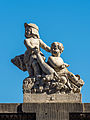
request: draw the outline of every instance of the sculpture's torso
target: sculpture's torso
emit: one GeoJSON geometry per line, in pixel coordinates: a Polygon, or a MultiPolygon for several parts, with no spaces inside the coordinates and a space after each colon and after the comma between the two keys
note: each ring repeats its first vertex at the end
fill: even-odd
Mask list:
{"type": "Polygon", "coordinates": [[[66,67],[63,69],[60,68],[64,63],[63,59],[60,57],[55,57],[51,56],[48,58],[48,62],[55,70],[56,71],[60,73],[65,73],[63,72],[67,73],[68,71],[66,67]]]}
{"type": "MultiPolygon", "coordinates": [[[[31,49],[27,49],[24,55],[24,59],[25,63],[29,62],[30,58],[31,54],[32,56],[32,57],[36,58],[36,55],[35,55],[33,50],[31,49]]],[[[40,46],[39,39],[31,38],[28,39],[28,40],[32,47],[35,48],[35,46],[38,50],[39,51],[40,50],[40,46]]]]}
{"type": "Polygon", "coordinates": [[[48,60],[49,62],[50,60],[53,64],[52,68],[53,67],[56,68],[62,66],[60,65],[64,64],[64,62],[62,58],[60,57],[56,57],[50,56],[48,60]]]}
{"type": "Polygon", "coordinates": [[[40,48],[40,44],[39,39],[31,38],[28,39],[28,40],[34,49],[36,47],[39,51],[40,48]]]}

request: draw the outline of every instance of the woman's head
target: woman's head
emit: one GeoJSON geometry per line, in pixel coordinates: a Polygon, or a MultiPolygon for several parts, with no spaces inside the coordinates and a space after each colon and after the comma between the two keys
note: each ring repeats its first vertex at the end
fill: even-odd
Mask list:
{"type": "Polygon", "coordinates": [[[51,45],[51,52],[53,56],[58,57],[59,57],[62,52],[63,52],[64,48],[63,44],[58,42],[53,42],[51,45]]]}

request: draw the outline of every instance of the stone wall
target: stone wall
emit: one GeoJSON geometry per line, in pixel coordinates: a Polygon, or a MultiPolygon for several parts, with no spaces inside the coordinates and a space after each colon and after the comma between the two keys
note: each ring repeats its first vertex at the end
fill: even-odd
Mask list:
{"type": "Polygon", "coordinates": [[[90,103],[29,103],[15,104],[11,104],[7,103],[9,104],[0,104],[0,113],[36,113],[36,120],[69,120],[69,114],[72,113],[90,113],[90,103]]]}

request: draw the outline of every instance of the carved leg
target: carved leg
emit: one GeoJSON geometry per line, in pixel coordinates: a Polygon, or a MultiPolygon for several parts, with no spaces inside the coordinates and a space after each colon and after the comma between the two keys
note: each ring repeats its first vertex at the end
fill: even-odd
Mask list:
{"type": "Polygon", "coordinates": [[[43,72],[47,74],[47,75],[55,73],[54,69],[52,68],[46,63],[45,62],[40,54],[38,52],[37,57],[37,59],[40,66],[43,72]]]}
{"type": "Polygon", "coordinates": [[[36,76],[41,75],[41,71],[39,66],[37,60],[33,60],[32,65],[32,66],[34,70],[34,75],[36,76]]]}
{"type": "Polygon", "coordinates": [[[32,67],[28,64],[26,64],[26,67],[30,77],[32,77],[34,74],[32,67]]]}

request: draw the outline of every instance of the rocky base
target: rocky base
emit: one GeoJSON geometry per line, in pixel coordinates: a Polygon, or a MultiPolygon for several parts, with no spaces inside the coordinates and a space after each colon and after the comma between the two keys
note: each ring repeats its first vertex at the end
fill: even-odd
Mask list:
{"type": "Polygon", "coordinates": [[[51,95],[45,94],[36,94],[24,93],[23,96],[23,102],[26,103],[54,103],[52,102],[57,103],[57,102],[64,103],[81,103],[82,102],[82,98],[81,94],[77,93],[73,94],[49,94],[51,95]]]}
{"type": "Polygon", "coordinates": [[[77,93],[80,94],[80,89],[81,91],[82,84],[80,84],[82,80],[78,80],[76,83],[78,84],[74,84],[75,80],[72,79],[72,82],[71,80],[67,80],[65,76],[62,75],[62,77],[60,79],[55,76],[54,77],[51,73],[51,75],[39,76],[35,78],[36,77],[28,77],[24,79],[23,84],[23,93],[36,94],[45,94],[45,93],[49,95],[50,94],[56,94],[54,93],[59,94],[65,93],[63,94],[69,94],[73,93],[73,94],[77,93]],[[68,82],[65,82],[66,81],[68,82]]]}

